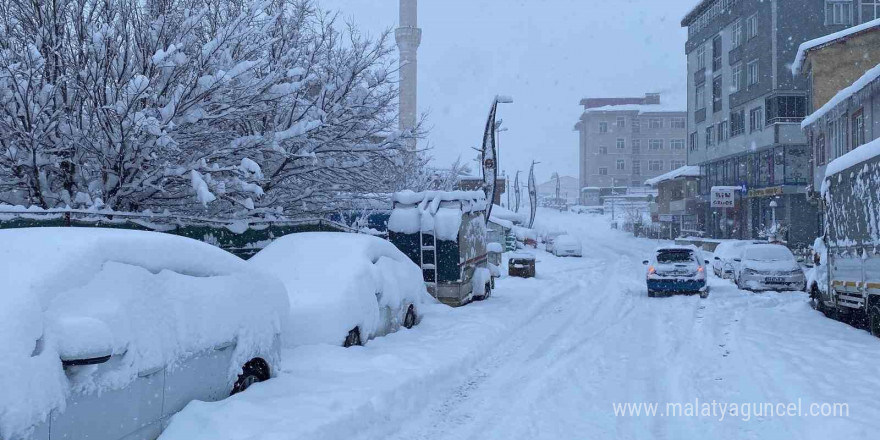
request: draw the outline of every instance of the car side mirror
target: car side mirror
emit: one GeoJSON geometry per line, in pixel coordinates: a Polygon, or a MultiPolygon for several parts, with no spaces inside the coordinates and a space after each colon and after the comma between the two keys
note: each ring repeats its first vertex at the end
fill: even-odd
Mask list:
{"type": "Polygon", "coordinates": [[[643,260],[642,264],[644,265],[648,265],[650,263],[649,260],[643,260]]]}
{"type": "Polygon", "coordinates": [[[716,260],[720,261],[720,257],[715,256],[714,259],[715,260],[716,260]]]}
{"type": "Polygon", "coordinates": [[[740,262],[743,261],[739,258],[734,258],[733,261],[736,262],[740,262]]]}
{"type": "Polygon", "coordinates": [[[51,325],[56,336],[58,353],[64,367],[102,364],[108,361],[113,354],[113,338],[109,327],[102,321],[89,317],[61,317],[51,325]]]}
{"type": "Polygon", "coordinates": [[[709,260],[705,260],[704,262],[707,266],[708,264],[709,266],[710,262],[709,260]]]}

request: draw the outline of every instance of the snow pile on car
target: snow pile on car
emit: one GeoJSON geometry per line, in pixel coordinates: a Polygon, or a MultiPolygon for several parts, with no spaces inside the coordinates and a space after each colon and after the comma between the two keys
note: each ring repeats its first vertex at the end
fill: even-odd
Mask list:
{"type": "Polygon", "coordinates": [[[461,213],[468,213],[485,211],[487,204],[483,191],[428,191],[422,192],[402,191],[394,194],[392,198],[395,208],[392,212],[388,222],[388,231],[405,234],[413,234],[421,232],[434,234],[438,240],[449,241],[457,240],[462,220],[461,213]]]}
{"type": "MultiPolygon", "coordinates": [[[[334,233],[301,233],[281,237],[248,261],[252,266],[279,277],[286,286],[290,301],[291,323],[284,339],[286,346],[317,344],[341,345],[349,331],[358,326],[364,341],[375,335],[380,326],[380,309],[405,310],[407,305],[434,302],[427,292],[420,269],[391,243],[377,237],[360,234],[334,233]]],[[[402,316],[393,318],[402,321],[402,316]]]]}
{"type": "Polygon", "coordinates": [[[63,410],[68,390],[88,393],[127,386],[142,371],[165,365],[173,366],[181,359],[217,345],[234,341],[236,366],[230,366],[230,384],[240,368],[253,354],[271,352],[271,343],[283,329],[287,315],[277,312],[288,307],[281,282],[252,271],[244,261],[215,247],[191,239],[158,233],[121,230],[74,228],[43,228],[0,230],[0,277],[5,281],[0,293],[0,408],[0,438],[14,438],[46,418],[53,409],[63,410]],[[68,378],[62,369],[61,358],[78,359],[108,352],[121,357],[120,368],[96,377],[87,366],[68,378]]]}

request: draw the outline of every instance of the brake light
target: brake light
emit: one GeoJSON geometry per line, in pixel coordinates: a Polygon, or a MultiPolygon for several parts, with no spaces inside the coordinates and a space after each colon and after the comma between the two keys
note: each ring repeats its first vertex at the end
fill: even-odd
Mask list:
{"type": "Polygon", "coordinates": [[[698,272],[702,272],[704,271],[704,267],[703,266],[699,266],[698,268],[698,272]]]}
{"type": "Polygon", "coordinates": [[[653,266],[649,266],[648,271],[649,274],[653,274],[657,271],[656,270],[653,266]]]}

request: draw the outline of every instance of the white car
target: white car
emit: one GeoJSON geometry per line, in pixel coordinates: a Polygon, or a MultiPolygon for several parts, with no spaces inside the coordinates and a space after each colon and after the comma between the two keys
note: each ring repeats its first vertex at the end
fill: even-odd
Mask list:
{"type": "Polygon", "coordinates": [[[193,400],[212,401],[223,399],[273,375],[280,360],[280,339],[286,325],[288,301],[281,281],[252,270],[243,260],[211,245],[183,237],[151,232],[89,228],[32,228],[0,230],[0,354],[0,438],[115,440],[158,437],[171,416],[193,400]]]}
{"type": "Polygon", "coordinates": [[[553,253],[554,245],[557,238],[566,234],[565,232],[557,231],[549,232],[544,235],[543,239],[545,246],[545,251],[549,253],[553,253]]]}
{"type": "Polygon", "coordinates": [[[712,262],[713,272],[717,277],[725,279],[732,279],[735,271],[736,262],[734,260],[738,257],[743,246],[754,244],[761,244],[762,242],[756,241],[736,240],[722,241],[716,248],[714,252],[714,256],[712,262]]]}
{"type": "Polygon", "coordinates": [[[380,238],[362,234],[317,232],[286,235],[276,240],[249,260],[251,266],[280,278],[286,287],[290,302],[291,323],[284,344],[291,346],[325,344],[348,346],[361,345],[370,339],[396,331],[401,327],[410,328],[418,323],[420,306],[436,301],[428,294],[420,268],[391,243],[380,238]]]}
{"type": "Polygon", "coordinates": [[[552,252],[554,256],[561,257],[567,256],[572,257],[582,257],[582,246],[580,240],[571,235],[561,235],[555,239],[552,252]]]}
{"type": "Polygon", "coordinates": [[[784,246],[770,243],[766,244],[751,245],[743,247],[740,256],[735,259],[736,264],[735,271],[735,282],[739,288],[755,291],[768,290],[806,290],[806,278],[803,270],[789,249],[784,246]]]}

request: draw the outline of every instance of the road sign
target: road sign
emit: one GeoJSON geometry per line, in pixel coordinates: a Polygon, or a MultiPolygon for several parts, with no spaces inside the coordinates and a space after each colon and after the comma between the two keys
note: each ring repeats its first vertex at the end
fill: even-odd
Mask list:
{"type": "Polygon", "coordinates": [[[712,187],[711,192],[711,197],[710,206],[713,208],[735,208],[735,192],[742,189],[738,187],[712,187]]]}

